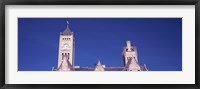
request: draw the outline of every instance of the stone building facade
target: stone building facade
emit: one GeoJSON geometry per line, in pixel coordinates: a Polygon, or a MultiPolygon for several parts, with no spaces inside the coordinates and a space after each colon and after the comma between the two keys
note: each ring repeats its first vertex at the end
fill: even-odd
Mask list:
{"type": "Polygon", "coordinates": [[[58,65],[56,69],[52,68],[53,71],[148,71],[145,64],[144,65],[144,66],[139,65],[138,61],[138,57],[137,48],[132,46],[131,43],[131,41],[126,41],[126,45],[123,49],[122,56],[124,62],[124,66],[122,67],[106,67],[106,66],[101,64],[99,60],[95,66],[95,68],[91,68],[75,66],[74,64],[75,48],[75,40],[74,36],[69,27],[69,23],[67,21],[67,26],[65,30],[62,32],[60,32],[59,46],[58,59],[58,65]]]}

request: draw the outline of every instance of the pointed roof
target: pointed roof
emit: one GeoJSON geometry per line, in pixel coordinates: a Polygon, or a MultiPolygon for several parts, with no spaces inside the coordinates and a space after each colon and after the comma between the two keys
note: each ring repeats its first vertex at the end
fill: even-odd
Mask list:
{"type": "Polygon", "coordinates": [[[99,59],[97,65],[101,65],[100,61],[99,59]]]}
{"type": "Polygon", "coordinates": [[[67,26],[63,33],[63,35],[71,35],[72,33],[69,27],[69,22],[67,20],[67,26]]]}
{"type": "Polygon", "coordinates": [[[98,62],[96,65],[95,69],[93,70],[98,71],[104,71],[104,68],[101,64],[99,59],[98,62]]]}

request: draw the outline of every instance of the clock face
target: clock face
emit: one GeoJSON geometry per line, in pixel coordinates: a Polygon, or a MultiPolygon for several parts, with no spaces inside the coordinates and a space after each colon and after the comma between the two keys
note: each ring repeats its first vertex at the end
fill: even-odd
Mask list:
{"type": "Polygon", "coordinates": [[[66,42],[63,46],[63,48],[70,48],[70,45],[67,43],[66,42]]]}

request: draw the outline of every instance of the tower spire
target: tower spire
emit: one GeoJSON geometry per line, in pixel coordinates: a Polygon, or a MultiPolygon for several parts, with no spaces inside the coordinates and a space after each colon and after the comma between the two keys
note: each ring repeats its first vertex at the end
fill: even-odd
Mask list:
{"type": "Polygon", "coordinates": [[[100,61],[99,59],[97,65],[101,65],[100,61]]]}
{"type": "Polygon", "coordinates": [[[98,62],[96,65],[95,69],[93,70],[98,71],[104,71],[104,69],[103,64],[102,66],[99,59],[98,62]]]}
{"type": "Polygon", "coordinates": [[[131,43],[129,40],[127,41],[126,42],[127,47],[131,47],[131,43]]]}
{"type": "Polygon", "coordinates": [[[66,21],[67,25],[67,28],[69,28],[69,21],[66,21]]]}
{"type": "Polygon", "coordinates": [[[69,23],[70,22],[66,21],[67,25],[66,29],[64,30],[63,35],[71,35],[72,33],[69,27],[69,23]]]}

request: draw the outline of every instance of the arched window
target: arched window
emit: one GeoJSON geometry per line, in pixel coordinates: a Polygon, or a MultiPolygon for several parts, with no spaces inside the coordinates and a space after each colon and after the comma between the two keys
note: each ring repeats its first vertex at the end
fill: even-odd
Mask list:
{"type": "Polygon", "coordinates": [[[133,58],[131,57],[127,57],[127,60],[131,60],[133,58]]]}
{"type": "Polygon", "coordinates": [[[70,57],[70,53],[68,53],[68,60],[70,57]]]}
{"type": "Polygon", "coordinates": [[[131,51],[134,51],[133,47],[132,49],[131,47],[131,51]]]}

